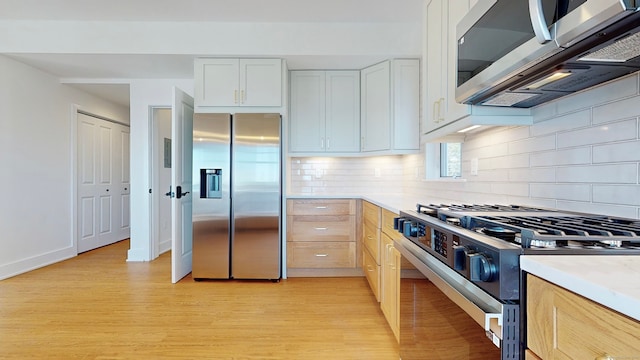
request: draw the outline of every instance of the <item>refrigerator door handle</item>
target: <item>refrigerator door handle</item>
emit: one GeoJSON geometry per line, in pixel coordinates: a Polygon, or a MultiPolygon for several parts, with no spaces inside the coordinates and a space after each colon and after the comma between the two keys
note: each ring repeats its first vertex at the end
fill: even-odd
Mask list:
{"type": "Polygon", "coordinates": [[[190,193],[188,191],[183,193],[182,191],[182,187],[181,186],[177,186],[176,189],[176,198],[179,199],[188,194],[190,193]]]}

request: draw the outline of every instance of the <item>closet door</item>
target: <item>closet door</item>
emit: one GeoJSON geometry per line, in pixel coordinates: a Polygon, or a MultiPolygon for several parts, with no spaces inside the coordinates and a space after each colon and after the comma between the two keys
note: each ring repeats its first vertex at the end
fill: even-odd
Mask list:
{"type": "MultiPolygon", "coordinates": [[[[128,134],[123,136],[122,126],[114,123],[83,114],[78,114],[78,228],[78,253],[83,252],[107,245],[128,237],[128,192],[126,196],[126,206],[122,203],[124,198],[122,194],[123,186],[123,137],[127,140],[126,151],[128,153],[128,134]],[[123,211],[126,207],[126,237],[118,230],[122,227],[123,211]]],[[[128,186],[128,154],[127,163],[126,181],[128,186]]],[[[126,185],[127,193],[130,188],[126,185]]]]}

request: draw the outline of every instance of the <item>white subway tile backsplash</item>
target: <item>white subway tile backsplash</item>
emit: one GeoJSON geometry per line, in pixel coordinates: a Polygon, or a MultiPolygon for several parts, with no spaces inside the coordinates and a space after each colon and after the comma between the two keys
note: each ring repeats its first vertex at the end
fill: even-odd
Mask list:
{"type": "Polygon", "coordinates": [[[628,218],[636,218],[637,214],[637,209],[635,207],[620,205],[614,205],[594,203],[578,202],[565,201],[559,200],[557,203],[557,209],[563,210],[581,212],[599,214],[603,214],[628,218]]]}
{"type": "Polygon", "coordinates": [[[531,183],[533,182],[537,183],[546,182],[556,182],[555,168],[550,167],[548,168],[535,168],[513,169],[508,170],[508,181],[523,182],[531,183]]]}
{"type": "Polygon", "coordinates": [[[479,160],[479,167],[481,163],[483,169],[507,169],[529,167],[529,154],[520,154],[516,155],[503,156],[492,158],[479,160]]]}
{"type": "Polygon", "coordinates": [[[547,150],[556,149],[556,134],[550,134],[552,135],[543,136],[510,142],[508,148],[509,154],[518,154],[536,152],[547,150]]]}
{"type": "Polygon", "coordinates": [[[568,165],[587,164],[591,163],[591,147],[582,147],[580,148],[576,148],[531,154],[530,161],[532,167],[541,167],[563,165],[568,165]]]}
{"type": "Polygon", "coordinates": [[[593,149],[593,162],[596,163],[619,162],[635,161],[640,163],[640,139],[635,141],[627,142],[594,146],[593,149]]]}
{"type": "Polygon", "coordinates": [[[558,148],[563,148],[587,145],[592,145],[601,144],[609,142],[621,141],[635,139],[637,131],[637,121],[634,119],[620,122],[601,125],[593,127],[560,133],[557,136],[558,148]]]}
{"type": "Polygon", "coordinates": [[[556,102],[558,114],[575,111],[577,109],[588,108],[593,106],[602,104],[622,98],[632,96],[638,94],[638,74],[636,73],[612,82],[611,82],[571,95],[556,102]]]}
{"type": "Polygon", "coordinates": [[[623,185],[594,185],[593,190],[593,202],[601,203],[629,205],[640,206],[640,185],[631,185],[627,186],[623,185]]]}
{"type": "Polygon", "coordinates": [[[591,201],[591,185],[585,184],[542,184],[532,183],[530,189],[531,193],[531,197],[538,198],[543,198],[564,200],[585,201],[591,201]]]}
{"type": "Polygon", "coordinates": [[[574,166],[568,167],[561,167],[556,169],[556,177],[558,182],[565,183],[595,183],[628,184],[635,184],[638,180],[637,164],[613,164],[611,165],[574,166]]]}
{"type": "Polygon", "coordinates": [[[505,182],[491,183],[491,193],[496,194],[515,196],[526,197],[530,195],[529,188],[529,183],[505,182]]]}
{"type": "Polygon", "coordinates": [[[535,137],[548,134],[564,131],[578,129],[578,128],[590,126],[591,122],[591,113],[590,109],[584,109],[586,110],[579,111],[548,120],[534,123],[531,127],[531,135],[535,137]]]}
{"type": "Polygon", "coordinates": [[[640,117],[640,108],[638,105],[640,102],[640,96],[637,96],[625,99],[593,108],[593,123],[597,124],[624,119],[640,117]]]}

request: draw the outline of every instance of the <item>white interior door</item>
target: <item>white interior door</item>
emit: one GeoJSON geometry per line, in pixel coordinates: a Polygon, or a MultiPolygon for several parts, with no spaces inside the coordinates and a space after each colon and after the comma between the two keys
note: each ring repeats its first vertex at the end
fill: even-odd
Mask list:
{"type": "Polygon", "coordinates": [[[193,123],[194,103],[193,97],[174,87],[174,95],[172,111],[172,165],[171,174],[173,195],[172,200],[172,282],[175,283],[191,272],[192,268],[192,172],[193,123]]]}
{"type": "Polygon", "coordinates": [[[128,127],[87,115],[78,112],[78,252],[85,252],[129,237],[129,203],[128,199],[129,181],[129,175],[128,127]]]}

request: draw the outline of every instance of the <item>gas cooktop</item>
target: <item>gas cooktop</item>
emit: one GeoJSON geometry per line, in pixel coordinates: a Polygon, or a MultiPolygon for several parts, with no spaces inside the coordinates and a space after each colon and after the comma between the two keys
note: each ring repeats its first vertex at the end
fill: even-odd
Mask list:
{"type": "Polygon", "coordinates": [[[568,251],[573,249],[592,250],[619,250],[615,253],[623,253],[627,250],[640,251],[640,220],[592,214],[563,211],[516,205],[440,204],[418,205],[417,212],[437,219],[446,223],[494,238],[520,245],[524,249],[561,249],[568,251]]]}

